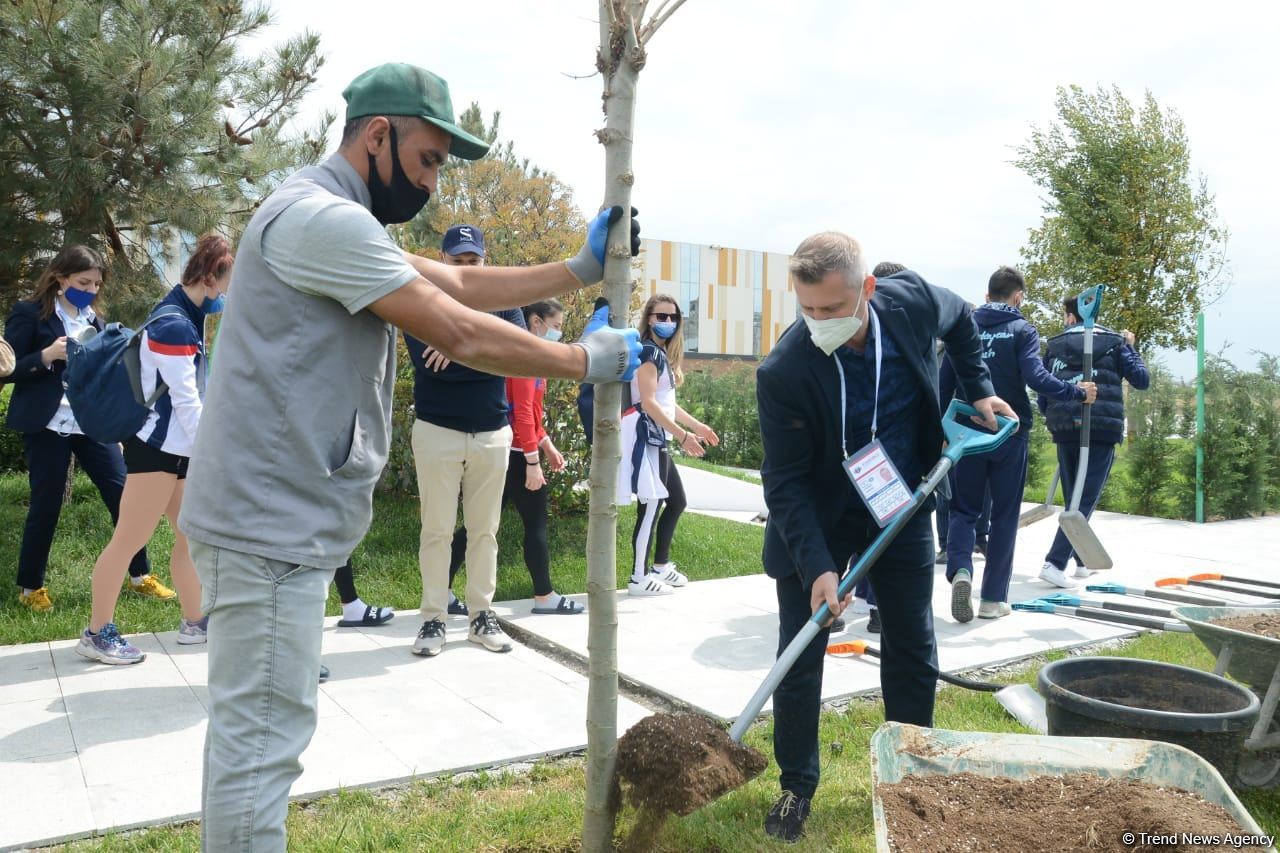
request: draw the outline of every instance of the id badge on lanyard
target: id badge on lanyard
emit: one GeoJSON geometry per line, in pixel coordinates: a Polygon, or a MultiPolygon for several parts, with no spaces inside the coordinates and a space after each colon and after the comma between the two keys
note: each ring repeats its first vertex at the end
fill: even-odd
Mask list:
{"type": "Polygon", "coordinates": [[[882,360],[882,339],[877,315],[873,309],[869,309],[872,328],[875,339],[875,380],[871,442],[851,454],[847,450],[847,391],[844,371],[838,355],[832,354],[840,375],[841,391],[841,440],[845,471],[858,494],[880,527],[885,528],[898,513],[911,504],[912,493],[876,436],[878,421],[878,402],[882,360]]]}

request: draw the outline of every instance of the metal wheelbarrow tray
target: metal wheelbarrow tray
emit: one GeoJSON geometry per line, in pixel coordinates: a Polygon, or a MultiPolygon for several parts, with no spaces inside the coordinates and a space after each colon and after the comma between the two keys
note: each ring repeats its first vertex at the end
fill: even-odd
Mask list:
{"type": "Polygon", "coordinates": [[[1153,785],[1178,788],[1201,796],[1208,802],[1222,807],[1236,820],[1244,834],[1265,835],[1215,768],[1190,750],[1173,744],[1124,738],[1081,738],[941,730],[890,722],[882,725],[874,734],[870,744],[873,787],[873,806],[877,851],[890,852],[887,826],[880,786],[899,782],[908,775],[925,776],[971,773],[989,778],[1004,777],[1018,780],[1081,773],[1107,778],[1130,778],[1153,785]]]}
{"type": "MultiPolygon", "coordinates": [[[[1280,702],[1280,640],[1215,624],[1211,620],[1240,616],[1276,615],[1276,607],[1227,607],[1185,606],[1174,609],[1173,614],[1184,622],[1216,658],[1214,673],[1221,675],[1226,674],[1250,687],[1262,701],[1258,723],[1245,743],[1246,748],[1253,751],[1280,749],[1280,724],[1276,720],[1277,706],[1280,702]]],[[[1263,780],[1257,777],[1244,780],[1252,784],[1266,784],[1280,774],[1280,755],[1275,755],[1267,764],[1272,765],[1269,779],[1263,780]]],[[[1263,768],[1255,767],[1260,773],[1263,768]]]]}

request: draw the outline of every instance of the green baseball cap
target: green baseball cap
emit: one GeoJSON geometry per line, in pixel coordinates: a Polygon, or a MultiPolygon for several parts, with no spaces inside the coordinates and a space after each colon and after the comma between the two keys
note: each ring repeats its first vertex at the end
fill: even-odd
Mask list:
{"type": "Polygon", "coordinates": [[[451,134],[450,154],[468,160],[480,159],[488,152],[490,145],[456,125],[447,82],[429,71],[406,63],[387,63],[364,72],[352,81],[342,95],[347,102],[346,121],[367,116],[412,116],[419,117],[451,134]]]}

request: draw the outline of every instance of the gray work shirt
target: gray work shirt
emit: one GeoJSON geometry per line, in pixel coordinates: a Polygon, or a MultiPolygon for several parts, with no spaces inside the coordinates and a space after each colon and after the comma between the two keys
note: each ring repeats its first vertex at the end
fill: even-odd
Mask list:
{"type": "Polygon", "coordinates": [[[189,539],[303,566],[330,569],[342,566],[367,532],[372,514],[372,492],[387,458],[395,371],[395,329],[366,308],[418,276],[371,213],[368,187],[345,159],[336,153],[321,165],[298,171],[269,196],[248,224],[239,244],[217,348],[218,367],[208,390],[191,460],[179,526],[189,539]]]}

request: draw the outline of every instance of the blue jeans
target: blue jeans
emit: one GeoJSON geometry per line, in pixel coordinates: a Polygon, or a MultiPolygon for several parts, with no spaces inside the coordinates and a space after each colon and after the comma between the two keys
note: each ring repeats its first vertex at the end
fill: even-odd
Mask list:
{"type": "MultiPolygon", "coordinates": [[[[1091,445],[1079,510],[1086,518],[1090,517],[1105,486],[1114,460],[1115,445],[1091,445]]],[[[1061,443],[1056,445],[1061,480],[1066,501],[1070,503],[1078,471],[1080,447],[1078,443],[1061,443]]],[[[1064,568],[1069,560],[1076,555],[1063,531],[1059,529],[1044,560],[1060,569],[1064,568]]],[[[1081,564],[1077,556],[1076,563],[1081,564]]]]}
{"type": "MultiPolygon", "coordinates": [[[[931,606],[933,575],[933,531],[928,512],[920,512],[905,527],[868,574],[882,619],[881,650],[881,683],[886,720],[931,726],[938,668],[931,606]]],[[[774,753],[781,772],[781,788],[810,799],[816,790],[820,776],[818,726],[821,703],[821,684],[828,632],[823,629],[804,651],[774,693],[774,753]]],[[[779,655],[811,617],[810,592],[798,574],[776,581],[779,610],[779,655]]],[[[831,543],[837,565],[846,564],[854,552],[865,550],[881,530],[867,516],[850,516],[838,526],[840,540],[831,543]]]]}
{"type": "Polygon", "coordinates": [[[290,787],[302,772],[299,758],[315,731],[324,605],[334,570],[298,566],[213,546],[191,539],[188,544],[203,588],[202,606],[208,617],[208,658],[209,718],[204,754],[201,831],[203,851],[283,852],[286,848],[285,822],[290,787]]]}
{"type": "Polygon", "coordinates": [[[982,601],[1007,602],[1017,530],[1017,526],[1028,461],[1028,441],[1024,433],[1018,433],[992,452],[963,457],[955,469],[954,489],[950,507],[947,571],[947,581],[952,581],[958,571],[965,570],[972,578],[974,570],[972,553],[976,535],[976,525],[986,505],[990,512],[990,527],[981,591],[982,601]]]}

